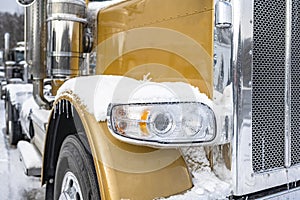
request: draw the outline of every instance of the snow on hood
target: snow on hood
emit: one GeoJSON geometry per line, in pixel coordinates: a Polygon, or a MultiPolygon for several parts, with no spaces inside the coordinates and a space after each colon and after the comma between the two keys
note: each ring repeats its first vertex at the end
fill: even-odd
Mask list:
{"type": "Polygon", "coordinates": [[[62,94],[71,93],[80,99],[81,103],[86,106],[89,113],[94,114],[97,121],[105,121],[107,116],[107,110],[110,103],[143,103],[166,102],[177,102],[192,101],[201,102],[211,107],[213,104],[211,100],[204,94],[199,92],[198,88],[194,87],[189,84],[181,82],[168,82],[158,83],[147,81],[139,81],[131,78],[120,76],[98,75],[99,76],[80,77],[69,80],[61,86],[56,97],[59,98],[62,94]]]}
{"type": "Polygon", "coordinates": [[[90,2],[89,4],[89,8],[92,9],[93,9],[94,5],[98,4],[98,6],[99,4],[98,9],[100,8],[101,9],[106,8],[108,7],[119,3],[124,1],[126,0],[112,0],[110,1],[94,2],[90,2]]]}

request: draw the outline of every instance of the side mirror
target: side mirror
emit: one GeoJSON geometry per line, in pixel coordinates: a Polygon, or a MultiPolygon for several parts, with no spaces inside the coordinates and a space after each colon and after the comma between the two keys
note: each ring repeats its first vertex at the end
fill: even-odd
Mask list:
{"type": "Polygon", "coordinates": [[[19,5],[25,7],[32,5],[36,0],[16,0],[19,5]]]}

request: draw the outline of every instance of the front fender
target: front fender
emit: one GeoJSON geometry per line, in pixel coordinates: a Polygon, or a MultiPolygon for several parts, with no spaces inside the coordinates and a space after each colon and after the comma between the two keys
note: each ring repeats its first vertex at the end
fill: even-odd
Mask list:
{"type": "Polygon", "coordinates": [[[47,182],[54,177],[57,159],[60,147],[63,141],[69,134],[84,133],[93,157],[102,199],[153,199],[157,197],[164,197],[183,192],[192,187],[192,184],[189,172],[180,151],[175,149],[155,149],[146,147],[131,145],[120,141],[114,138],[109,131],[106,122],[98,122],[93,115],[89,113],[73,94],[63,94],[55,103],[50,120],[46,140],[44,156],[44,161],[42,183],[47,182]]]}

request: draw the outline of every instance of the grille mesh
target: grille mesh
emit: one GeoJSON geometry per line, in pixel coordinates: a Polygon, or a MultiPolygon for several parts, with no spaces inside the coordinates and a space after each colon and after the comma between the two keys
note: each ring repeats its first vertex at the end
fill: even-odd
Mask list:
{"type": "Polygon", "coordinates": [[[252,81],[253,85],[252,94],[252,147],[253,169],[256,173],[262,172],[277,168],[284,167],[284,157],[285,147],[284,143],[285,121],[285,28],[285,16],[286,6],[285,1],[254,0],[254,15],[253,62],[252,81]]]}
{"type": "Polygon", "coordinates": [[[291,80],[291,141],[291,165],[295,165],[300,163],[300,107],[300,64],[299,62],[300,58],[300,34],[299,36],[300,30],[300,21],[299,15],[300,9],[300,5],[299,1],[294,0],[292,6],[293,4],[292,16],[293,14],[292,23],[292,57],[291,80]]]}

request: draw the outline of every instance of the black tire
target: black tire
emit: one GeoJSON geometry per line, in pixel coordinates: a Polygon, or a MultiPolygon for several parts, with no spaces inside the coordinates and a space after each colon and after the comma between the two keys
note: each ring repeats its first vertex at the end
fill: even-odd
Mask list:
{"type": "Polygon", "coordinates": [[[6,135],[10,134],[9,133],[8,124],[9,126],[9,115],[10,111],[9,110],[8,102],[9,101],[5,100],[5,114],[6,128],[5,127],[6,131],[6,135]]]}
{"type": "Polygon", "coordinates": [[[7,130],[8,128],[9,141],[10,145],[16,145],[22,138],[22,134],[20,122],[18,120],[18,113],[17,109],[13,106],[11,105],[10,101],[7,102],[8,108],[8,121],[7,130]]]}
{"type": "Polygon", "coordinates": [[[58,160],[54,182],[54,199],[56,200],[60,197],[62,189],[62,184],[65,177],[70,176],[70,173],[77,178],[71,183],[78,181],[83,200],[100,200],[100,195],[93,159],[91,155],[78,138],[74,135],[69,135],[65,140],[62,145],[59,156],[58,160]]]}
{"type": "Polygon", "coordinates": [[[9,125],[9,141],[10,145],[17,145],[18,142],[23,139],[21,132],[21,127],[19,122],[12,121],[9,125]]]}
{"type": "Polygon", "coordinates": [[[46,189],[45,200],[53,200],[54,199],[53,196],[54,186],[53,185],[55,184],[51,183],[48,182],[46,185],[46,189]]]}

